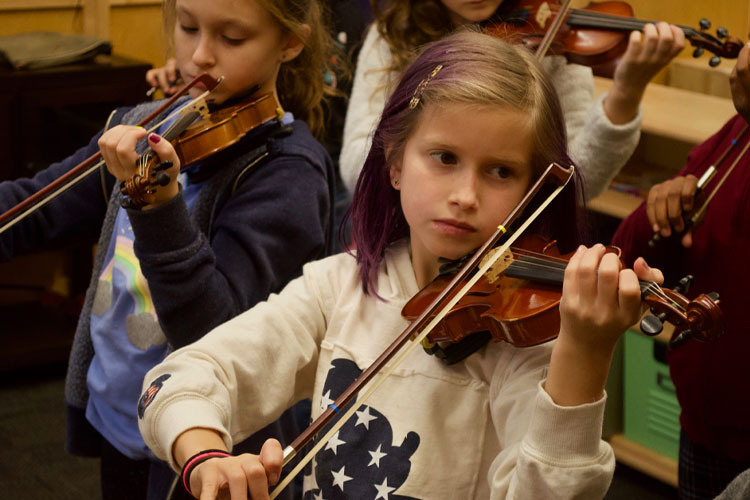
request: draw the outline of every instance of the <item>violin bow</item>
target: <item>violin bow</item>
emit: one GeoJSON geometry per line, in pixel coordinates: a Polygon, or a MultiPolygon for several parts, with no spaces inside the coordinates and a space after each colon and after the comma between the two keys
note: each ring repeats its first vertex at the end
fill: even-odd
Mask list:
{"type": "Polygon", "coordinates": [[[357,404],[352,404],[299,462],[271,492],[270,498],[274,499],[312,459],[317,453],[353,415],[356,411],[408,355],[438,325],[451,309],[495,263],[536,218],[555,198],[573,176],[574,166],[566,169],[554,163],[549,166],[507,218],[453,278],[449,284],[433,301],[359,377],[284,450],[282,466],[288,464],[291,459],[332,420],[334,416],[358,395],[357,404]],[[546,182],[553,182],[557,184],[554,190],[502,245],[497,252],[489,253],[508,229],[520,216],[546,182]],[[464,281],[466,282],[457,293],[452,294],[464,281]],[[431,321],[430,317],[437,309],[441,309],[431,321]],[[470,276],[478,265],[480,270],[470,276]],[[380,376],[373,380],[374,375],[380,376]]]}
{"type": "MultiPolygon", "coordinates": [[[[710,202],[720,188],[736,166],[743,157],[750,147],[750,142],[749,140],[730,166],[727,168],[725,173],[717,183],[715,187],[700,208],[693,215],[690,220],[693,223],[697,222],[705,212],[710,202]]],[[[748,130],[748,126],[746,124],[740,135],[744,134],[748,130]]],[[[735,140],[728,150],[733,148],[738,141],[735,140]]],[[[707,183],[716,171],[714,171],[705,182],[707,183]]],[[[706,177],[705,172],[702,178],[706,177]]]]}
{"type": "Polygon", "coordinates": [[[545,34],[535,53],[536,58],[541,61],[546,54],[563,23],[566,15],[570,9],[571,0],[565,0],[558,11],[556,16],[552,24],[545,34]]]}
{"type": "MultiPolygon", "coordinates": [[[[701,176],[697,183],[696,197],[703,189],[715,176],[730,152],[744,139],[750,129],[747,123],[722,153],[715,163],[710,165],[701,176]]],[[[747,143],[726,171],[705,201],[697,211],[689,218],[686,226],[682,233],[683,234],[688,231],[690,227],[697,223],[704,214],[708,207],[708,205],[728,176],[743,157],[750,147],[750,141],[747,143]]],[[[654,248],[656,244],[664,239],[659,232],[656,232],[648,242],[649,247],[654,248]]]]}
{"type": "MultiPolygon", "coordinates": [[[[35,211],[48,203],[99,168],[105,162],[101,157],[101,152],[97,152],[63,175],[2,214],[0,214],[0,224],[4,224],[0,229],[0,235],[35,211]]],[[[205,73],[197,76],[169,99],[136,125],[142,126],[150,122],[165,110],[172,106],[174,102],[185,94],[194,86],[199,83],[203,83],[207,90],[176,113],[181,113],[186,109],[192,109],[196,103],[202,102],[216,87],[222,80],[222,78],[216,79],[205,73]]],[[[167,120],[173,117],[175,113],[173,113],[152,127],[149,132],[154,130],[167,120]]]]}

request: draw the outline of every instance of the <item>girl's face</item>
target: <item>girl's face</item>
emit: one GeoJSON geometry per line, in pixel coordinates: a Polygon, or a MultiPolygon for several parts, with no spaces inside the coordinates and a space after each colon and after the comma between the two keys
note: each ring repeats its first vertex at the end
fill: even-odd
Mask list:
{"type": "Polygon", "coordinates": [[[412,259],[418,283],[423,286],[438,275],[438,257],[453,259],[460,258],[483,244],[506,218],[527,192],[532,177],[531,156],[532,137],[528,119],[523,112],[511,108],[470,106],[458,104],[432,105],[424,109],[414,131],[406,143],[402,157],[390,166],[391,185],[399,191],[402,209],[410,229],[412,259]]]}
{"type": "MultiPolygon", "coordinates": [[[[284,34],[275,19],[254,0],[177,0],[174,42],[177,65],[184,80],[188,82],[198,74],[205,72],[216,78],[223,76],[224,80],[210,97],[218,103],[242,93],[255,85],[261,85],[261,93],[275,91],[277,73],[283,60],[289,61],[300,52],[295,44],[296,38],[284,34]]],[[[196,86],[191,91],[191,96],[195,97],[206,90],[196,86]]]]}
{"type": "Polygon", "coordinates": [[[502,4],[503,0],[440,0],[449,11],[451,16],[451,20],[456,27],[464,24],[481,22],[489,19],[498,8],[502,4]]]}

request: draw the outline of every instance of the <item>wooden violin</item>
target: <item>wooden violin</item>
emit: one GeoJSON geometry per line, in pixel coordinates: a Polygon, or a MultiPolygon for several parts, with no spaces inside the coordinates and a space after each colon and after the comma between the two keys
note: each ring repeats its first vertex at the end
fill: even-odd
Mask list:
{"type": "MultiPolygon", "coordinates": [[[[561,255],[554,241],[548,241],[538,235],[523,236],[497,262],[489,272],[485,273],[427,337],[428,341],[424,344],[428,351],[438,342],[458,342],[471,335],[481,332],[488,332],[494,341],[503,341],[518,347],[528,347],[552,340],[557,336],[560,326],[559,304],[561,297],[564,272],[571,254],[561,255]]],[[[661,288],[657,283],[640,280],[642,299],[657,316],[643,321],[641,330],[652,336],[661,332],[661,321],[667,321],[675,325],[675,334],[703,341],[714,339],[723,333],[724,323],[716,294],[702,294],[691,301],[678,291],[661,288]]],[[[442,274],[425,287],[404,306],[401,316],[410,320],[415,319],[445,287],[452,277],[448,274],[442,274]]],[[[619,249],[610,246],[609,251],[619,254],[619,249]]]]}
{"type": "MultiPolygon", "coordinates": [[[[627,47],[629,32],[642,29],[646,25],[654,22],[634,18],[633,8],[623,1],[606,1],[602,2],[592,2],[584,8],[570,9],[564,14],[565,18],[549,49],[550,54],[563,54],[569,62],[590,66],[595,66],[613,61],[623,53],[627,47]]],[[[559,2],[546,0],[518,0],[501,14],[499,22],[489,22],[485,28],[487,33],[514,43],[519,43],[535,51],[551,23],[555,20],[560,9],[559,2]]],[[[693,56],[698,57],[707,50],[715,55],[709,61],[710,66],[718,66],[721,57],[736,59],[743,45],[742,41],[730,35],[725,28],[718,28],[716,37],[706,32],[710,27],[710,22],[702,18],[699,30],[688,26],[677,25],[684,31],[686,38],[695,48],[693,56]]]]}
{"type": "MultiPolygon", "coordinates": [[[[252,90],[247,96],[210,113],[200,109],[190,110],[175,121],[162,136],[171,142],[178,156],[182,170],[203,160],[214,154],[236,144],[255,128],[276,119],[280,120],[284,113],[274,94],[270,93],[254,98],[252,90]]],[[[140,208],[151,203],[159,186],[165,186],[171,181],[158,157],[149,149],[139,157],[137,173],[121,184],[121,192],[125,195],[124,204],[129,207],[140,208]]]]}

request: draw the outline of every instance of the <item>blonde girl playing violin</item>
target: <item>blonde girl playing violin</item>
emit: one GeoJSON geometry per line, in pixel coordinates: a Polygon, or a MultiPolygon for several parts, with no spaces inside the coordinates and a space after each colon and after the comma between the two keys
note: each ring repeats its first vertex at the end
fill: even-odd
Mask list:
{"type": "MultiPolygon", "coordinates": [[[[274,440],[267,441],[257,455],[224,456],[232,444],[266,425],[299,399],[311,397],[316,418],[408,325],[399,312],[407,301],[439,274],[439,258],[458,259],[477,248],[494,232],[552,160],[568,166],[560,107],[553,89],[533,57],[524,50],[478,33],[459,33],[430,45],[406,70],[384,109],[351,207],[352,229],[358,249],[356,254],[343,253],[305,266],[304,275],[267,300],[218,328],[199,341],[170,355],[145,378],[144,393],[153,394],[140,422],[142,435],[156,455],[168,461],[177,470],[192,461],[183,479],[196,498],[266,499],[281,475],[282,447],[274,440]]],[[[418,349],[411,354],[315,457],[304,481],[304,498],[423,498],[428,499],[546,498],[602,498],[615,468],[611,447],[601,440],[605,381],[613,348],[620,334],[639,317],[641,299],[637,277],[660,280],[660,273],[639,260],[634,271],[621,269],[618,259],[599,245],[578,248],[567,267],[560,310],[562,321],[557,341],[522,350],[504,343],[489,343],[457,364],[448,365],[418,349]]],[[[571,183],[533,225],[536,232],[558,239],[565,249],[576,249],[579,227],[576,190],[571,183]]]]}
{"type": "MultiPolygon", "coordinates": [[[[616,69],[610,91],[595,100],[592,69],[580,65],[568,64],[563,56],[546,56],[543,63],[561,100],[570,153],[581,171],[587,199],[593,198],[606,189],[612,179],[632,154],[639,140],[641,121],[639,105],[647,83],[685,47],[685,38],[682,29],[666,23],[644,26],[643,32],[631,32],[627,49],[616,69]]],[[[389,0],[371,2],[376,21],[369,29],[358,57],[350,102],[345,123],[342,148],[339,162],[342,178],[348,189],[353,191],[366,157],[373,131],[396,76],[403,70],[417,48],[423,44],[439,39],[461,26],[496,22],[518,5],[518,0],[389,0]]]]}
{"type": "MultiPolygon", "coordinates": [[[[173,41],[179,71],[188,81],[202,72],[224,80],[210,97],[217,107],[256,88],[255,97],[270,93],[287,112],[281,117],[249,133],[241,141],[178,175],[181,165],[172,145],[155,132],[132,126],[160,104],[149,103],[115,113],[106,129],[78,152],[34,177],[0,184],[0,211],[6,210],[101,148],[107,169],[85,180],[0,237],[0,257],[6,260],[31,249],[99,235],[99,251],[70,359],[66,391],[68,407],[68,450],[75,454],[101,456],[103,498],[162,498],[174,474],[165,464],[155,460],[138,433],[137,418],[143,376],[172,350],[186,345],[275,292],[300,273],[305,262],[328,255],[332,239],[333,168],[329,157],[307,128],[322,133],[321,100],[325,90],[321,69],[329,62],[331,42],[316,0],[165,0],[165,26],[173,41]],[[132,178],[137,158],[147,145],[165,162],[172,161],[169,184],[158,189],[153,201],[139,209],[121,207],[120,182],[132,178]]],[[[298,433],[291,418],[284,417],[257,436],[259,443],[272,436],[283,440],[298,433]]],[[[190,91],[192,98],[206,90],[197,86],[190,91]]]]}

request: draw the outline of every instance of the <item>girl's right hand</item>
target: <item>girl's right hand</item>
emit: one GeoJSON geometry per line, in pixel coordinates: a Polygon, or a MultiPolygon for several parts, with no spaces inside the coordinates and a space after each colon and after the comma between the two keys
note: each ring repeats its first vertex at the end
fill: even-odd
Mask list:
{"type": "Polygon", "coordinates": [[[143,209],[155,208],[166,203],[179,194],[179,186],[177,178],[180,170],[180,163],[179,158],[174,148],[168,141],[153,133],[149,134],[141,127],[118,125],[104,132],[97,142],[108,170],[118,181],[122,182],[132,178],[137,171],[137,161],[141,155],[136,152],[136,143],[148,135],[148,144],[151,149],[158,157],[161,162],[170,161],[173,165],[164,171],[170,176],[170,182],[165,186],[160,186],[154,195],[151,204],[144,206],[143,209]]]}
{"type": "MultiPolygon", "coordinates": [[[[647,199],[646,210],[648,218],[654,232],[659,233],[665,238],[669,237],[673,230],[679,233],[685,229],[685,214],[689,214],[695,206],[700,204],[702,200],[696,200],[696,195],[698,179],[692,175],[678,176],[659,184],[654,185],[649,191],[647,199]]],[[[682,236],[681,243],[686,248],[692,245],[692,227],[682,236]]]]}
{"type": "Polygon", "coordinates": [[[274,439],[269,439],[264,444],[259,455],[245,454],[231,457],[210,459],[195,467],[190,475],[190,487],[194,496],[200,500],[228,499],[235,500],[265,500],[269,499],[268,487],[276,484],[280,478],[283,455],[280,443],[274,439]]]}
{"type": "Polygon", "coordinates": [[[164,66],[159,68],[155,68],[147,71],[146,76],[146,81],[154,88],[159,88],[163,92],[165,96],[171,96],[176,92],[178,87],[179,75],[176,63],[176,59],[171,58],[166,61],[164,66]]]}

